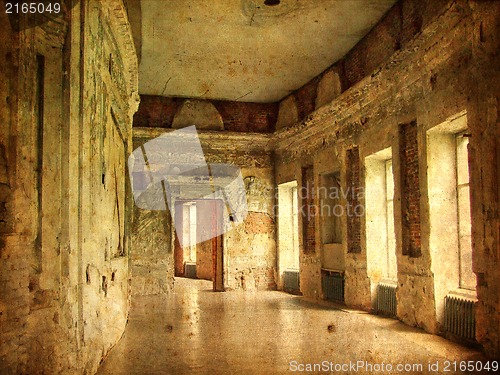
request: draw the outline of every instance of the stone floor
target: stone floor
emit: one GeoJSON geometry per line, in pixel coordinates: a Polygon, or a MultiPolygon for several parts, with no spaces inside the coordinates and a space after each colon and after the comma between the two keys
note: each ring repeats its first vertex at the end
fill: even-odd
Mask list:
{"type": "MultiPolygon", "coordinates": [[[[139,297],[134,300],[126,332],[101,365],[98,374],[276,374],[295,372],[310,373],[329,372],[337,374],[348,373],[444,373],[447,361],[484,360],[480,353],[410,327],[394,320],[363,313],[336,309],[330,306],[319,306],[308,302],[299,297],[279,292],[235,292],[215,293],[211,291],[211,282],[177,278],[174,293],[169,297],[139,297]],[[397,368],[400,364],[410,366],[405,369],[397,368]],[[429,371],[429,363],[435,366],[429,371]],[[434,371],[437,363],[438,371],[434,371]]],[[[451,362],[449,369],[454,370],[451,362]]]]}

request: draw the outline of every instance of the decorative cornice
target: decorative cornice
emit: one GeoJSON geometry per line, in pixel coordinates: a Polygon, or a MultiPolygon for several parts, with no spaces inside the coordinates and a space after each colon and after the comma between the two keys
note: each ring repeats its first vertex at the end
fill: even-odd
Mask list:
{"type": "MultiPolygon", "coordinates": [[[[273,148],[272,141],[272,134],[254,133],[229,132],[213,131],[205,131],[199,130],[198,134],[201,144],[207,151],[220,152],[240,152],[267,153],[272,152],[273,148]]],[[[177,129],[154,128],[137,127],[133,128],[133,139],[150,140],[162,135],[176,130],[177,129]]]]}
{"type": "Polygon", "coordinates": [[[116,31],[115,35],[120,45],[123,46],[122,52],[122,56],[125,67],[124,73],[128,84],[128,92],[130,96],[128,100],[129,108],[129,115],[131,119],[133,115],[137,110],[139,105],[140,99],[138,92],[138,60],[132,33],[132,30],[129,22],[127,12],[123,0],[107,0],[101,2],[104,9],[108,9],[111,27],[116,31]]]}
{"type": "Polygon", "coordinates": [[[433,43],[436,34],[449,35],[451,41],[454,36],[449,34],[462,22],[467,14],[448,10],[441,14],[404,49],[394,53],[390,59],[371,74],[367,76],[329,103],[317,109],[301,122],[291,127],[276,131],[273,135],[273,149],[279,154],[290,155],[294,158],[303,155],[309,155],[324,147],[343,139],[361,134],[367,127],[376,126],[377,122],[367,117],[379,111],[380,107],[389,101],[401,100],[404,102],[415,90],[415,84],[420,85],[420,90],[426,89],[431,71],[434,67],[438,66],[456,54],[463,45],[450,43],[447,49],[433,43]],[[443,18],[452,18],[452,21],[443,21],[443,18]],[[421,53],[425,54],[423,59],[421,53]]]}

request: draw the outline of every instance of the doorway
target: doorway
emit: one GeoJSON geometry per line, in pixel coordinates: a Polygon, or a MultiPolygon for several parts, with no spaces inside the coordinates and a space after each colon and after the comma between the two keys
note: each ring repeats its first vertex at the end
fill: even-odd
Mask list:
{"type": "Polygon", "coordinates": [[[278,186],[278,202],[279,206],[278,229],[278,260],[279,276],[278,285],[280,289],[296,294],[300,294],[300,283],[299,270],[300,266],[299,255],[299,233],[298,220],[299,214],[297,181],[287,182],[278,186]]]}
{"type": "Polygon", "coordinates": [[[190,277],[212,281],[214,291],[224,291],[223,266],[223,239],[222,230],[224,223],[223,213],[224,209],[222,200],[211,200],[200,199],[196,200],[177,200],[175,206],[175,213],[174,274],[178,277],[190,277]]]}

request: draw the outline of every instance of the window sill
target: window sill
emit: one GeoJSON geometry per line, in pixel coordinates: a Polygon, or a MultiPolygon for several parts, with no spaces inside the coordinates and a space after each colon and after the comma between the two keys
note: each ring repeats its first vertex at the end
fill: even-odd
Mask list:
{"type": "Polygon", "coordinates": [[[476,302],[478,301],[477,296],[477,294],[475,290],[471,290],[459,288],[456,289],[451,291],[446,295],[450,296],[454,296],[459,297],[470,300],[476,302]]]}
{"type": "Polygon", "coordinates": [[[381,284],[393,286],[397,287],[398,284],[397,279],[382,279],[377,283],[380,284],[381,284]]]}
{"type": "Polygon", "coordinates": [[[344,270],[334,269],[326,268],[322,267],[321,270],[323,273],[334,274],[338,274],[343,276],[345,273],[345,271],[344,270]]]}

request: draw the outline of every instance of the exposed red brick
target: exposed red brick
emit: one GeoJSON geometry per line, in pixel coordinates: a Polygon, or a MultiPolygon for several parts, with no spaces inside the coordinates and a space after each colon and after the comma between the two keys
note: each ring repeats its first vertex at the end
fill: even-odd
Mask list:
{"type": "Polygon", "coordinates": [[[400,125],[400,148],[401,170],[401,194],[402,216],[402,225],[403,255],[408,255],[412,257],[419,257],[421,253],[420,198],[419,175],[418,143],[417,136],[417,123],[414,121],[409,124],[400,125]]]}
{"type": "Polygon", "coordinates": [[[428,0],[403,0],[396,3],[386,14],[382,19],[362,40],[357,43],[345,57],[334,64],[324,72],[307,83],[292,94],[296,99],[299,115],[299,121],[303,120],[315,110],[315,102],[317,85],[323,74],[333,69],[341,75],[342,88],[343,92],[360,81],[365,77],[373,73],[398,50],[405,46],[430,22],[441,12],[447,2],[428,0]]]}
{"type": "Polygon", "coordinates": [[[406,46],[422,28],[422,12],[426,7],[422,7],[422,3],[418,4],[413,1],[404,1],[398,4],[398,8],[400,9],[401,25],[399,37],[399,42],[402,47],[406,46]]]}
{"type": "Polygon", "coordinates": [[[315,225],[315,220],[316,208],[314,200],[314,171],[312,166],[302,168],[302,185],[301,194],[302,206],[300,211],[302,215],[303,231],[303,245],[304,253],[314,253],[316,244],[315,234],[316,230],[315,225]]]}
{"type": "Polygon", "coordinates": [[[346,179],[348,191],[346,192],[347,196],[347,201],[348,207],[346,208],[347,224],[347,238],[348,252],[353,253],[361,253],[361,215],[359,209],[360,203],[359,199],[360,187],[360,165],[359,148],[354,148],[347,151],[346,164],[346,179]]]}
{"type": "Polygon", "coordinates": [[[317,93],[317,89],[319,78],[315,78],[302,87],[294,94],[296,100],[297,106],[299,122],[306,118],[305,117],[315,110],[315,104],[317,93]]]}
{"type": "Polygon", "coordinates": [[[272,218],[268,214],[261,212],[249,212],[247,216],[244,221],[244,232],[251,234],[257,234],[272,233],[274,226],[274,222],[272,218]]]}
{"type": "Polygon", "coordinates": [[[223,119],[224,125],[224,129],[228,131],[243,132],[249,132],[270,133],[274,131],[277,119],[279,106],[277,103],[254,103],[242,102],[220,101],[214,101],[212,102],[219,112],[223,119]]]}
{"type": "MultiPolygon", "coordinates": [[[[279,105],[276,103],[254,103],[222,101],[211,101],[219,112],[224,122],[224,128],[226,131],[247,132],[270,133],[274,131],[278,113],[279,105]]],[[[150,127],[171,128],[176,113],[185,99],[181,98],[176,98],[142,95],[138,112],[134,115],[134,127],[150,127]]]]}
{"type": "Polygon", "coordinates": [[[400,48],[401,22],[401,12],[399,4],[393,7],[379,23],[348,53],[344,59],[345,67],[345,78],[346,88],[350,87],[360,81],[366,76],[370,74],[379,66],[384,62],[388,60],[393,53],[400,48]]]}
{"type": "Polygon", "coordinates": [[[170,98],[158,96],[141,95],[141,100],[138,111],[134,114],[134,127],[151,127],[170,128],[172,124],[175,115],[182,103],[184,99],[174,98],[170,98]]]}

